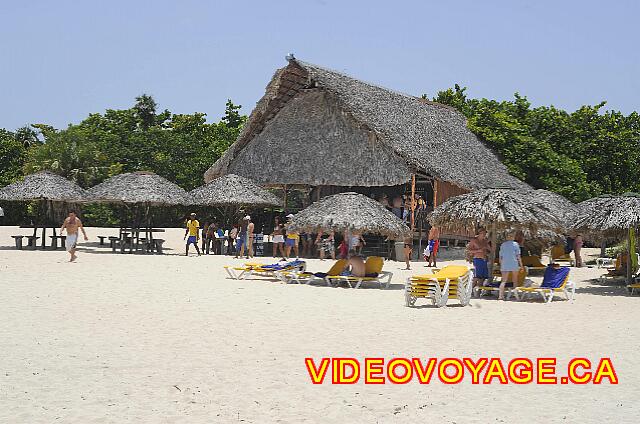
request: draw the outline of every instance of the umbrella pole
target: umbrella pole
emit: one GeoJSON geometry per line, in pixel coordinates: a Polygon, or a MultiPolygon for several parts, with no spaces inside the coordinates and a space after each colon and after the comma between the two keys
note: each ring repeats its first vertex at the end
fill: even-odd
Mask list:
{"type": "Polygon", "coordinates": [[[489,260],[489,283],[493,282],[493,272],[496,254],[496,246],[497,240],[496,227],[495,223],[492,222],[490,232],[491,230],[491,248],[489,260]]]}
{"type": "Polygon", "coordinates": [[[411,222],[412,240],[413,238],[413,233],[415,229],[415,189],[416,189],[415,185],[416,183],[415,174],[412,174],[411,189],[411,222]]]}

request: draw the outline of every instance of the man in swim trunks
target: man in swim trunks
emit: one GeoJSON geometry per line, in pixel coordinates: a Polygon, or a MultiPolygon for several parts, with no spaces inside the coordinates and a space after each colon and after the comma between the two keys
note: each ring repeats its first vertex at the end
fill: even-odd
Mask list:
{"type": "Polygon", "coordinates": [[[190,255],[189,254],[189,248],[192,243],[197,251],[198,256],[200,256],[200,251],[198,246],[199,236],[199,230],[200,226],[199,222],[196,218],[196,213],[191,213],[190,218],[186,224],[186,229],[184,237],[187,241],[186,246],[186,256],[190,255]]]}
{"type": "Polygon", "coordinates": [[[68,212],[68,217],[64,220],[60,230],[60,235],[65,229],[67,233],[65,244],[66,249],[70,254],[70,262],[74,262],[77,258],[76,252],[78,235],[78,230],[80,229],[84,236],[84,240],[88,241],[87,235],[80,219],[78,219],[74,210],[68,212]]]}
{"type": "Polygon", "coordinates": [[[480,228],[477,235],[468,244],[467,249],[472,256],[472,259],[474,267],[474,273],[473,286],[481,286],[489,278],[488,263],[487,259],[491,249],[486,230],[484,228],[480,228]]]}

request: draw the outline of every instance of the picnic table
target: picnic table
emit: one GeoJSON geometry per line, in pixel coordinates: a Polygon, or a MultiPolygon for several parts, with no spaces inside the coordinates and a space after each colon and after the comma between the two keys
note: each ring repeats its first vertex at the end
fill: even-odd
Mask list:
{"type": "Polygon", "coordinates": [[[132,253],[137,250],[141,249],[145,252],[151,252],[162,253],[162,244],[165,240],[154,238],[153,233],[162,233],[166,230],[159,228],[136,228],[120,227],[118,237],[109,237],[110,243],[110,247],[114,253],[116,250],[116,243],[119,243],[120,247],[120,253],[132,253]]]}
{"type": "Polygon", "coordinates": [[[59,227],[42,225],[22,225],[18,228],[33,229],[33,235],[17,236],[12,236],[15,240],[16,244],[16,248],[21,249],[22,247],[22,238],[27,238],[28,242],[27,246],[35,249],[39,239],[41,239],[41,243],[40,247],[42,250],[46,249],[46,234],[48,228],[52,229],[51,241],[50,247],[54,250],[58,248],[58,239],[60,239],[60,246],[64,248],[64,240],[67,236],[57,235],[55,230],[59,227]],[[38,229],[41,229],[41,237],[37,236],[38,229]]]}

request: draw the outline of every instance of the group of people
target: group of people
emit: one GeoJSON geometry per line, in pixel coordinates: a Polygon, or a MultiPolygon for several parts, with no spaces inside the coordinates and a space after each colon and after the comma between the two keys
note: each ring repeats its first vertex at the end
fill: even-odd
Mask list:
{"type": "MultiPolygon", "coordinates": [[[[321,231],[316,234],[296,231],[290,228],[288,222],[284,224],[279,217],[276,217],[271,238],[273,246],[273,257],[281,257],[285,259],[292,257],[292,252],[294,257],[308,257],[315,256],[314,250],[317,250],[318,257],[323,261],[326,257],[330,257],[335,260],[336,256],[343,258],[348,258],[350,250],[359,255],[366,244],[365,240],[361,233],[351,232],[346,233],[342,241],[338,246],[336,254],[336,234],[332,231],[321,231]]],[[[291,219],[294,215],[290,214],[286,216],[287,220],[291,219]]]]}
{"type": "MultiPolygon", "coordinates": [[[[499,252],[499,256],[501,276],[501,282],[499,288],[499,300],[504,300],[504,293],[507,283],[511,282],[515,285],[518,280],[518,275],[523,269],[521,254],[521,247],[524,241],[524,236],[521,232],[511,231],[507,234],[506,240],[500,245],[499,252]]],[[[472,260],[474,268],[474,276],[473,283],[474,287],[483,285],[486,280],[490,279],[488,262],[492,247],[490,242],[487,237],[487,232],[485,228],[480,228],[475,236],[467,245],[466,249],[472,260]]]]}
{"type": "Polygon", "coordinates": [[[426,199],[419,194],[415,194],[413,198],[409,195],[396,196],[390,201],[386,193],[382,193],[379,197],[378,200],[381,204],[399,218],[406,222],[409,220],[410,213],[412,209],[419,213],[427,210],[427,204],[426,199]]]}

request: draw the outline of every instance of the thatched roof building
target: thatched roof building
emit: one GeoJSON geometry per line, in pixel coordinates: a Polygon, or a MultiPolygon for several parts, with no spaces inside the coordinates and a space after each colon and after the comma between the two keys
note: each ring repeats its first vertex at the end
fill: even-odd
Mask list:
{"type": "Polygon", "coordinates": [[[249,178],[243,177],[233,174],[229,174],[213,180],[208,183],[189,192],[189,204],[196,205],[223,206],[231,205],[242,206],[280,206],[282,202],[272,193],[259,186],[249,178]]]}
{"type": "MultiPolygon", "coordinates": [[[[527,187],[524,183],[512,176],[491,150],[487,147],[467,128],[465,117],[451,107],[385,89],[315,65],[291,59],[286,67],[278,70],[267,87],[265,95],[257,104],[238,139],[205,174],[206,182],[229,173],[250,177],[261,185],[352,186],[392,186],[408,183],[414,175],[423,176],[451,186],[453,195],[487,187],[527,187]]],[[[439,198],[435,187],[433,198],[439,198]]]]}
{"type": "Polygon", "coordinates": [[[137,203],[151,205],[178,205],[187,203],[187,196],[185,190],[175,184],[156,174],[151,172],[139,171],[140,172],[125,173],[114,176],[88,190],[89,201],[94,202],[125,203],[137,203]]]}
{"type": "Polygon", "coordinates": [[[63,177],[48,171],[42,171],[28,175],[21,181],[16,182],[0,189],[0,200],[13,201],[47,200],[57,202],[78,202],[83,201],[86,197],[86,191],[73,182],[63,177]]]}
{"type": "Polygon", "coordinates": [[[290,221],[290,228],[299,231],[314,233],[321,231],[331,231],[342,232],[346,231],[378,234],[394,238],[406,236],[410,230],[402,221],[377,202],[361,194],[347,192],[325,197],[296,214],[290,221]]]}

